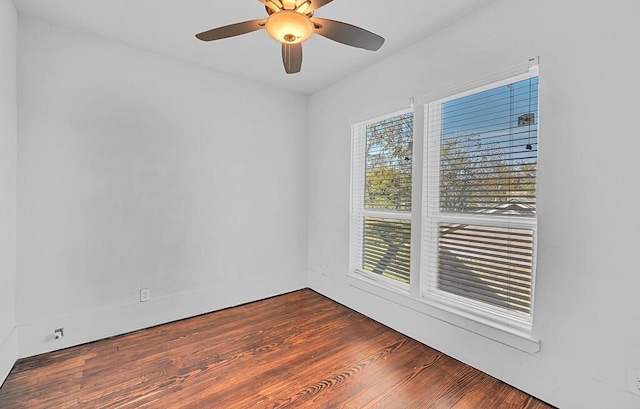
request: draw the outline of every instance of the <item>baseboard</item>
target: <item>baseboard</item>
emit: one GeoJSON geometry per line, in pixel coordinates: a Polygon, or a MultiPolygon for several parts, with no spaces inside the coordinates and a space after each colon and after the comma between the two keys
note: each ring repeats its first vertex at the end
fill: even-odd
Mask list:
{"type": "Polygon", "coordinates": [[[302,273],[297,276],[287,275],[276,276],[272,275],[265,279],[248,282],[237,282],[180,293],[160,298],[153,298],[148,302],[123,305],[110,308],[89,311],[17,326],[19,341],[17,356],[23,358],[70,347],[194,316],[298,290],[306,287],[306,275],[302,273]],[[57,328],[64,328],[64,338],[54,339],[53,330],[57,328]]]}
{"type": "Polygon", "coordinates": [[[17,351],[17,332],[14,328],[5,339],[0,342],[0,386],[3,384],[13,367],[18,356],[17,351]]]}

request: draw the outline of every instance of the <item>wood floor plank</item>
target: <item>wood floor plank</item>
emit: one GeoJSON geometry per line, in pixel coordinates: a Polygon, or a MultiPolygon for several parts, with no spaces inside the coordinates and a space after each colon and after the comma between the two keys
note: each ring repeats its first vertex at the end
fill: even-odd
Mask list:
{"type": "Polygon", "coordinates": [[[456,409],[478,408],[547,409],[551,406],[322,296],[307,289],[276,297],[128,334],[18,361],[0,390],[0,407],[9,409],[22,408],[171,408],[278,409],[301,408],[401,409],[420,408],[456,409]]]}

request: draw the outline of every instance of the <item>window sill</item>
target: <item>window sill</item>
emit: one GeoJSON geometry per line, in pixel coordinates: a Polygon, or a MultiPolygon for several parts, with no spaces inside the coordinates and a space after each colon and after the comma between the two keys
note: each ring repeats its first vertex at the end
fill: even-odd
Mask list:
{"type": "Polygon", "coordinates": [[[348,278],[349,285],[360,290],[421,313],[445,322],[457,327],[527,353],[533,354],[539,352],[541,341],[534,338],[529,333],[495,323],[489,323],[466,317],[451,311],[449,307],[425,299],[412,296],[408,292],[396,287],[386,285],[375,280],[356,273],[349,273],[348,278]]]}

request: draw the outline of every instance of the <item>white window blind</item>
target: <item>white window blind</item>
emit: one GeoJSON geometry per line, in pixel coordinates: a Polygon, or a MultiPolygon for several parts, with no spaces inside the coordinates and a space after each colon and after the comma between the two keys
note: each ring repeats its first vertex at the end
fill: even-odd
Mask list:
{"type": "Polygon", "coordinates": [[[404,112],[352,125],[352,185],[351,238],[351,270],[367,274],[371,274],[397,284],[405,285],[409,283],[410,265],[412,170],[413,112],[404,112]]]}
{"type": "Polygon", "coordinates": [[[422,295],[456,308],[515,327],[530,328],[533,299],[537,221],[536,216],[536,180],[538,136],[538,84],[537,69],[530,73],[436,101],[425,105],[425,155],[426,161],[423,192],[422,271],[421,289],[422,295]]]}

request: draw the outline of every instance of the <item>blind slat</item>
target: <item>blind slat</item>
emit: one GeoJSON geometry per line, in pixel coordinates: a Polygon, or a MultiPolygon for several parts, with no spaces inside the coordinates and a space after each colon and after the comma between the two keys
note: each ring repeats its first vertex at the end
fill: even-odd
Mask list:
{"type": "Polygon", "coordinates": [[[404,282],[409,282],[410,264],[410,249],[411,227],[410,221],[404,220],[374,218],[364,217],[363,258],[363,268],[368,271],[379,274],[393,277],[404,282]]]}
{"type": "Polygon", "coordinates": [[[496,299],[512,298],[518,300],[523,306],[528,307],[527,303],[530,296],[530,288],[519,286],[509,283],[500,283],[486,279],[480,279],[468,276],[459,276],[443,274],[439,278],[440,282],[447,282],[447,285],[458,286],[462,288],[468,286],[470,292],[477,292],[489,297],[496,299]],[[508,292],[508,297],[504,295],[508,292]]]}

